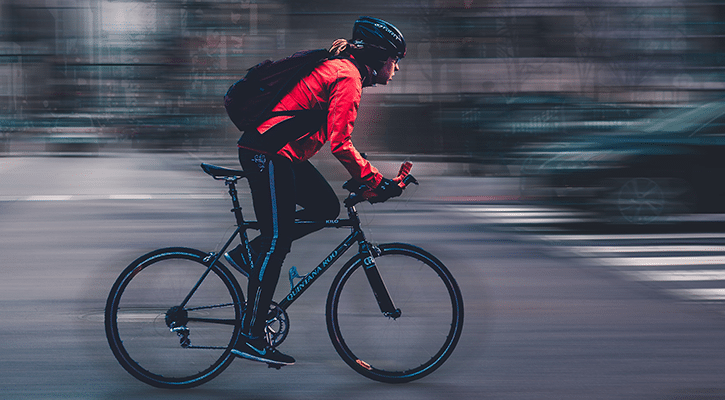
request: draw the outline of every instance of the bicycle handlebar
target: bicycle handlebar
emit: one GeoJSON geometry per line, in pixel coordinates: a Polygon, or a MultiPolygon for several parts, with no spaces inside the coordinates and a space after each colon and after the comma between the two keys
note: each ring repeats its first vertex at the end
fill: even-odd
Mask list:
{"type": "MultiPolygon", "coordinates": [[[[343,186],[343,188],[348,190],[351,192],[344,201],[344,205],[349,208],[359,203],[370,199],[370,197],[365,195],[372,192],[370,190],[366,185],[357,183],[353,180],[348,180],[343,186]]],[[[413,175],[407,174],[398,184],[401,188],[405,189],[408,185],[413,184],[418,185],[419,183],[413,175]]]]}
{"type": "Polygon", "coordinates": [[[419,183],[416,178],[411,175],[407,175],[401,182],[401,184],[404,184],[401,186],[404,190],[409,184],[413,184],[418,185],[419,183]]]}

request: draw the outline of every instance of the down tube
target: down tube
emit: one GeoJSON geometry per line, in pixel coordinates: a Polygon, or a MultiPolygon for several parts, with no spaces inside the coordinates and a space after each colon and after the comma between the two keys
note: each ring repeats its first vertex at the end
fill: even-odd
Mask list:
{"type": "Polygon", "coordinates": [[[286,310],[304,291],[336,261],[355,243],[358,241],[358,234],[352,232],[336,249],[331,252],[329,256],[324,259],[319,265],[302,279],[279,304],[281,308],[286,310]]]}

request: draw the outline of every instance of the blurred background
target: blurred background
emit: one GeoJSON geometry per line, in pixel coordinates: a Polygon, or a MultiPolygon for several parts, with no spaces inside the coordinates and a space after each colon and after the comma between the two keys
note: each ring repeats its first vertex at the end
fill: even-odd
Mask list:
{"type": "Polygon", "coordinates": [[[555,201],[642,223],[666,213],[706,210],[695,203],[725,196],[701,189],[703,172],[725,169],[720,160],[723,78],[725,2],[717,1],[580,1],[426,0],[400,2],[332,0],[291,1],[141,0],[2,0],[0,12],[0,154],[37,153],[86,154],[130,150],[231,149],[239,134],[223,112],[222,98],[228,87],[261,60],[282,58],[298,50],[328,47],[335,38],[350,38],[352,24],[359,15],[372,15],[391,21],[403,31],[410,48],[392,85],[366,90],[354,138],[360,150],[374,154],[399,154],[466,163],[467,174],[521,176],[521,199],[555,201]],[[688,110],[709,102],[711,111],[692,122],[688,110]],[[708,162],[690,171],[683,167],[704,159],[708,162]],[[633,203],[636,215],[625,215],[633,203]],[[661,165],[669,166],[672,172],[661,172],[661,165]],[[682,126],[683,117],[691,126],[682,126]]]}
{"type": "Polygon", "coordinates": [[[352,24],[359,15],[373,15],[391,21],[403,31],[410,49],[392,85],[367,90],[356,140],[368,151],[465,156],[483,163],[501,164],[516,145],[579,131],[603,131],[616,128],[656,110],[720,98],[724,85],[722,77],[725,3],[718,1],[591,1],[555,0],[550,2],[491,0],[428,0],[393,2],[386,1],[312,0],[307,1],[261,0],[219,1],[213,0],[2,0],[0,11],[0,152],[35,151],[91,151],[133,148],[143,149],[233,145],[238,133],[224,114],[221,99],[227,88],[252,66],[265,59],[280,58],[302,49],[328,47],[336,37],[350,38],[352,24]]]}

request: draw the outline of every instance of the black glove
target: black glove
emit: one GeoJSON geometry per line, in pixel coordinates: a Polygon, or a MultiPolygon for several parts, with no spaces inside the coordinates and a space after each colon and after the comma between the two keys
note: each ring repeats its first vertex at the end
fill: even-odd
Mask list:
{"type": "Polygon", "coordinates": [[[381,182],[373,191],[375,196],[369,199],[369,202],[372,203],[384,202],[390,198],[399,196],[402,194],[403,188],[400,187],[398,183],[384,177],[381,182]]]}

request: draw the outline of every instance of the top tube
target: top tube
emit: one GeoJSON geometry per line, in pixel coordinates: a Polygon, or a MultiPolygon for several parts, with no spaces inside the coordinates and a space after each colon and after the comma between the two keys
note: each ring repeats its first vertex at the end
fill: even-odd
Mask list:
{"type": "Polygon", "coordinates": [[[354,226],[354,221],[349,218],[344,219],[326,220],[317,221],[309,220],[295,220],[295,224],[310,225],[320,225],[324,227],[333,227],[337,228],[344,227],[350,227],[354,226]]]}

